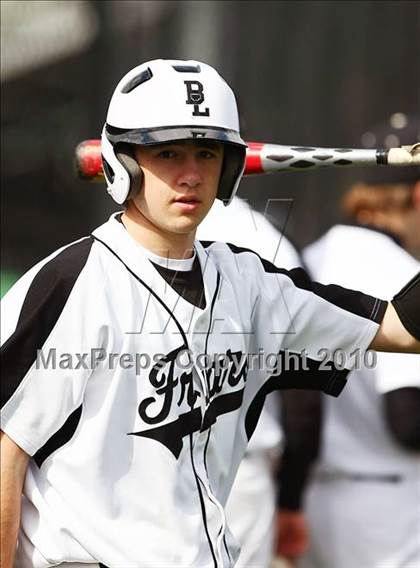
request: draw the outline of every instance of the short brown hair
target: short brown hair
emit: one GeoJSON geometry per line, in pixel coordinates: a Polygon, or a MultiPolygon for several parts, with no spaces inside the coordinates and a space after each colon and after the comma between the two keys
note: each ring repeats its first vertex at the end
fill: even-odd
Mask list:
{"type": "Polygon", "coordinates": [[[386,211],[397,210],[402,211],[410,209],[414,203],[412,199],[414,184],[395,184],[369,185],[362,183],[358,183],[350,188],[344,196],[341,204],[343,212],[350,218],[355,219],[362,210],[377,211],[386,211]]]}

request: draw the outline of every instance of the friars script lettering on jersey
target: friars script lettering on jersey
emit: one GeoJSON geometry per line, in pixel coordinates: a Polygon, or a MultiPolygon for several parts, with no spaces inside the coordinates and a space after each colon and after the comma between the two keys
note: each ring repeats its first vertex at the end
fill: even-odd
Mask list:
{"type": "Polygon", "coordinates": [[[247,359],[241,351],[234,352],[227,350],[225,357],[229,364],[221,366],[214,359],[213,364],[200,371],[205,381],[205,397],[206,403],[204,415],[199,400],[203,395],[201,391],[194,388],[194,367],[180,372],[176,364],[182,350],[187,351],[182,345],[165,355],[149,370],[148,379],[154,390],[153,396],[148,396],[141,401],[138,407],[138,414],[144,423],[155,427],[129,434],[155,440],[163,444],[178,458],[183,446],[183,438],[193,432],[206,430],[216,422],[218,416],[234,411],[241,406],[248,367],[247,359]],[[178,409],[185,400],[189,408],[187,412],[179,413],[178,409]],[[177,418],[173,421],[163,423],[170,414],[177,414],[177,418]],[[236,389],[242,382],[242,388],[236,389]]]}

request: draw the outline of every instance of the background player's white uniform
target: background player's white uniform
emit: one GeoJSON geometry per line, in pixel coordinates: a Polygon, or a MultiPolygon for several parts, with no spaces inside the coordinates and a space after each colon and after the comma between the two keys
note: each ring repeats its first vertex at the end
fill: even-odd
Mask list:
{"type": "MultiPolygon", "coordinates": [[[[268,396],[255,431],[250,441],[244,458],[240,466],[227,504],[226,513],[232,532],[238,539],[241,546],[241,552],[236,567],[268,567],[273,554],[274,522],[277,486],[274,473],[280,455],[282,435],[280,423],[280,401],[278,392],[274,392],[268,396]]],[[[291,244],[262,214],[254,210],[242,199],[236,197],[227,208],[217,199],[207,216],[198,229],[197,238],[205,240],[216,240],[233,243],[239,246],[253,249],[262,257],[280,267],[288,269],[301,265],[298,254],[291,244]]]]}
{"type": "MultiPolygon", "coordinates": [[[[282,271],[250,251],[220,243],[194,243],[204,285],[205,307],[201,310],[176,293],[149,260],[160,260],[138,245],[113,215],[90,236],[61,249],[26,273],[4,297],[2,306],[3,376],[1,429],[32,458],[26,475],[16,567],[21,568],[46,568],[63,562],[102,563],[109,568],[141,568],[171,567],[232,568],[238,555],[238,546],[227,526],[224,508],[240,462],[259,416],[260,404],[271,388],[311,387],[337,394],[343,388],[347,372],[321,371],[320,348],[365,349],[373,341],[388,304],[371,296],[312,283],[302,270],[282,271]],[[247,358],[262,351],[267,355],[306,350],[306,363],[312,367],[310,374],[276,369],[247,358]],[[90,359],[96,349],[105,357],[96,366],[90,359]],[[137,366],[136,353],[143,356],[137,366]],[[45,363],[38,358],[41,349],[45,363]]],[[[179,267],[190,260],[173,262],[179,267]]]]}
{"type": "MultiPolygon", "coordinates": [[[[416,355],[404,356],[393,354],[377,353],[377,368],[352,371],[347,389],[339,399],[331,401],[324,397],[324,414],[321,455],[307,493],[306,509],[310,530],[311,547],[301,566],[307,568],[417,568],[420,564],[420,455],[405,450],[395,442],[387,429],[384,416],[382,394],[404,387],[420,387],[420,357],[416,355]]],[[[303,257],[314,279],[321,282],[333,281],[350,288],[362,289],[368,294],[374,290],[387,299],[419,270],[419,263],[407,253],[387,235],[367,228],[338,225],[329,230],[324,236],[304,250],[303,257]]]]}

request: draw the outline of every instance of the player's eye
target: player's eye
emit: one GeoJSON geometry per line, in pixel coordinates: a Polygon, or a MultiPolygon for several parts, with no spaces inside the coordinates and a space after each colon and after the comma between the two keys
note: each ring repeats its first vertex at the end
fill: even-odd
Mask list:
{"type": "Polygon", "coordinates": [[[211,159],[216,157],[216,154],[210,150],[202,149],[201,151],[200,149],[199,156],[202,158],[207,159],[211,159]]]}
{"type": "Polygon", "coordinates": [[[174,157],[176,156],[176,152],[174,150],[166,149],[165,150],[161,150],[158,154],[158,157],[165,159],[169,159],[174,157]]]}

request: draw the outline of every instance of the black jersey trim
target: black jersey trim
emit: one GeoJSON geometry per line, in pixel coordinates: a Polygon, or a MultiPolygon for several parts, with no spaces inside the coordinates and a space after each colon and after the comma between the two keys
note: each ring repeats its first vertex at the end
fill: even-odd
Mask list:
{"type": "Polygon", "coordinates": [[[74,434],[80,421],[82,410],[82,404],[76,410],[72,412],[62,427],[35,453],[33,457],[39,468],[40,468],[43,462],[58,449],[60,448],[70,441],[74,434]]]}
{"type": "Polygon", "coordinates": [[[207,248],[213,244],[214,244],[218,241],[205,241],[201,240],[199,241],[203,247],[204,248],[206,249],[207,248]]]}
{"type": "MultiPolygon", "coordinates": [[[[346,369],[337,369],[333,367],[331,370],[325,368],[321,368],[322,362],[311,359],[306,357],[304,362],[297,361],[293,368],[283,370],[277,374],[272,375],[264,384],[251,403],[247,412],[245,419],[245,428],[247,437],[249,441],[254,432],[262,410],[266,396],[275,390],[297,389],[314,390],[321,391],[332,396],[336,397],[341,393],[347,382],[347,376],[350,371],[346,369]],[[305,362],[305,368],[302,366],[305,362]]],[[[280,368],[285,366],[282,361],[280,368]]],[[[301,359],[301,355],[295,354],[301,359]]],[[[282,356],[283,352],[278,353],[282,356]]]]}
{"type": "Polygon", "coordinates": [[[259,391],[251,403],[245,417],[245,428],[247,439],[250,440],[257,426],[258,421],[262,412],[263,407],[266,398],[270,393],[279,388],[279,381],[278,377],[271,377],[263,386],[259,391]]]}
{"type": "Polygon", "coordinates": [[[360,292],[349,289],[333,284],[325,285],[311,280],[307,273],[304,269],[299,267],[288,270],[277,267],[270,262],[262,258],[253,250],[226,243],[227,245],[234,254],[251,253],[257,256],[260,260],[265,272],[275,274],[282,274],[290,278],[296,287],[311,292],[338,307],[356,315],[368,319],[377,323],[381,323],[387,307],[388,302],[360,292]]]}
{"type": "Polygon", "coordinates": [[[22,306],[15,331],[1,348],[1,363],[3,378],[1,392],[1,406],[3,407],[13,395],[36,359],[38,349],[41,349],[58,320],[66,304],[70,294],[80,274],[86,263],[94,241],[90,236],[69,246],[44,265],[35,276],[31,283],[22,306]]]}

